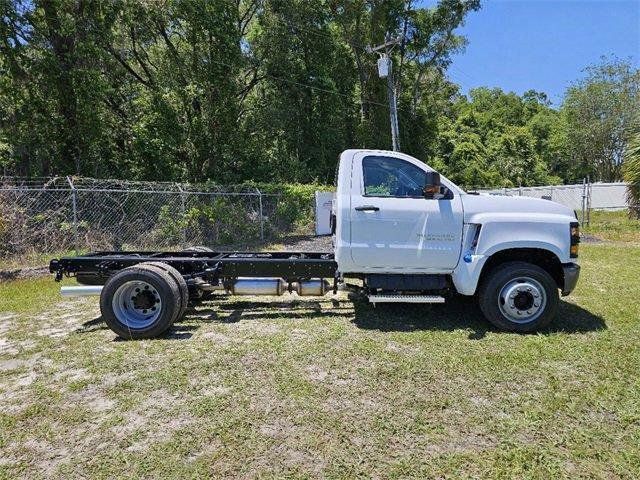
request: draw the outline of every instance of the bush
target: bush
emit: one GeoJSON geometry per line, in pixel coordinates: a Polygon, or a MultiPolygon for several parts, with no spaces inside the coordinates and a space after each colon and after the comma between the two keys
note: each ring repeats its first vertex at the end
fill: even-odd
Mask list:
{"type": "Polygon", "coordinates": [[[330,186],[318,184],[294,184],[258,183],[250,182],[240,186],[246,190],[259,190],[262,194],[265,238],[270,239],[278,238],[285,234],[310,234],[314,233],[315,211],[315,191],[320,190],[324,191],[333,190],[330,186]]]}
{"type": "Polygon", "coordinates": [[[631,217],[640,219],[640,132],[637,132],[632,138],[628,145],[625,153],[625,157],[623,171],[625,181],[628,182],[627,201],[629,208],[631,217]]]}
{"type": "Polygon", "coordinates": [[[210,246],[240,243],[245,242],[259,238],[259,217],[245,203],[236,201],[238,197],[229,197],[217,196],[212,199],[206,196],[195,205],[191,205],[183,212],[176,213],[172,206],[166,205],[161,208],[158,218],[153,243],[160,245],[181,245],[185,240],[192,245],[202,244],[210,246]]]}

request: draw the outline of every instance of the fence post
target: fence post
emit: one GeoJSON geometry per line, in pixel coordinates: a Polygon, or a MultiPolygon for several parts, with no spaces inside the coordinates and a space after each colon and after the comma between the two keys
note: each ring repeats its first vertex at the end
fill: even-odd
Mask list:
{"type": "Polygon", "coordinates": [[[592,188],[590,180],[590,176],[588,174],[587,179],[587,193],[586,206],[587,222],[587,226],[591,225],[590,224],[590,218],[591,202],[592,188]]]}
{"type": "Polygon", "coordinates": [[[586,216],[585,212],[586,206],[587,188],[586,183],[586,178],[583,178],[582,200],[581,222],[581,225],[584,226],[585,224],[586,216]]]}
{"type": "Polygon", "coordinates": [[[79,252],[78,245],[78,234],[77,203],[76,190],[72,180],[70,176],[67,176],[66,178],[71,190],[72,205],[73,219],[74,243],[74,249],[76,256],[79,252]]]}
{"type": "Polygon", "coordinates": [[[262,196],[261,192],[257,187],[256,189],[259,199],[259,207],[260,229],[260,237],[261,241],[264,241],[264,226],[263,207],[262,196]]]}
{"type": "Polygon", "coordinates": [[[186,244],[187,240],[185,217],[186,212],[185,197],[185,193],[180,184],[176,182],[176,187],[180,193],[181,205],[181,216],[180,220],[181,226],[181,248],[187,248],[186,244]]]}

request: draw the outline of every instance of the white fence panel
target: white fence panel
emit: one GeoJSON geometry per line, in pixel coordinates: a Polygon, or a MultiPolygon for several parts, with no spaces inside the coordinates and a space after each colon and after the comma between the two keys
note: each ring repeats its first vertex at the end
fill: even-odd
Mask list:
{"type": "Polygon", "coordinates": [[[626,197],[627,185],[619,181],[618,183],[599,183],[567,185],[506,188],[486,190],[482,190],[483,193],[494,195],[523,196],[548,199],[567,206],[572,209],[580,211],[583,207],[583,196],[586,207],[590,206],[591,209],[620,209],[627,208],[626,197]]]}
{"type": "Polygon", "coordinates": [[[591,189],[591,209],[619,209],[627,207],[626,197],[627,187],[626,183],[594,183],[590,185],[591,189]]]}

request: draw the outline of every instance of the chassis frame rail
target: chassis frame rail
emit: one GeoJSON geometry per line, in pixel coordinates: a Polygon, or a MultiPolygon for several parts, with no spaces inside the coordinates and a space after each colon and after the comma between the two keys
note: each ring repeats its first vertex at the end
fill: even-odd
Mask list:
{"type": "Polygon", "coordinates": [[[123,252],[101,251],[79,256],[50,260],[49,271],[54,274],[59,282],[64,276],[73,276],[79,274],[89,274],[106,277],[122,269],[144,262],[162,261],[174,267],[185,277],[207,274],[218,277],[281,277],[288,281],[307,278],[324,278],[336,276],[337,268],[333,253],[297,252],[194,252],[190,251],[174,252],[157,252],[139,251],[123,252]]]}

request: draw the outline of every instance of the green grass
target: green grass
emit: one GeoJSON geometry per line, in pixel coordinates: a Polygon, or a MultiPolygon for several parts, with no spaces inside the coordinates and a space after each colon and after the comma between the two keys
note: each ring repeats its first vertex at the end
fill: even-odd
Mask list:
{"type": "Polygon", "coordinates": [[[617,211],[592,211],[590,215],[590,225],[583,228],[583,232],[606,241],[621,242],[640,244],[640,220],[630,218],[627,210],[621,210],[617,211]]]}
{"type": "MultiPolygon", "coordinates": [[[[0,282],[0,316],[4,312],[24,313],[39,312],[60,301],[59,294],[61,284],[53,281],[51,276],[46,276],[33,279],[24,279],[8,282],[0,282]]],[[[66,279],[63,285],[76,285],[75,280],[66,279]]]]}
{"type": "Polygon", "coordinates": [[[0,257],[0,270],[12,270],[24,268],[48,266],[49,261],[53,258],[58,258],[68,256],[72,256],[76,254],[74,250],[61,250],[61,251],[45,253],[39,252],[32,252],[19,255],[13,255],[0,257]]]}
{"type": "Polygon", "coordinates": [[[617,242],[581,246],[582,277],[575,293],[562,302],[558,318],[546,331],[533,336],[497,332],[484,321],[472,300],[459,298],[442,306],[377,306],[345,297],[301,300],[229,297],[197,307],[163,339],[132,342],[120,341],[100,322],[96,299],[64,300],[56,295],[59,285],[48,279],[0,284],[0,478],[160,478],[258,477],[273,478],[634,478],[640,477],[640,284],[640,246],[617,242]]]}

